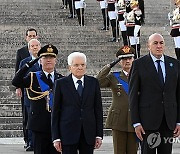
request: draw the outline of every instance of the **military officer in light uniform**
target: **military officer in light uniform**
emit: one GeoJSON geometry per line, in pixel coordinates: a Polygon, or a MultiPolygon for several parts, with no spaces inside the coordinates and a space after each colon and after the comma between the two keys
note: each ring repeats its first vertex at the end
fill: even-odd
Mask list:
{"type": "Polygon", "coordinates": [[[78,19],[79,24],[80,26],[84,26],[84,10],[86,7],[86,5],[85,0],[74,0],[75,2],[75,7],[78,19]]]}
{"type": "Polygon", "coordinates": [[[120,48],[116,54],[116,56],[118,59],[110,64],[108,64],[102,68],[102,70],[98,73],[97,78],[99,81],[101,87],[107,87],[111,88],[112,92],[113,99],[109,111],[108,116],[106,120],[106,128],[111,128],[113,137],[114,154],[136,154],[137,152],[137,144],[133,126],[131,121],[129,108],[128,101],[128,75],[130,71],[131,66],[134,59],[134,52],[135,52],[134,48],[128,46],[124,46],[120,48]],[[110,72],[112,67],[118,63],[122,69],[121,71],[114,72],[110,72]]]}
{"type": "Polygon", "coordinates": [[[109,19],[108,15],[107,8],[108,5],[107,0],[96,0],[99,2],[102,13],[103,19],[103,28],[102,26],[101,30],[109,30],[109,19]]]}
{"type": "Polygon", "coordinates": [[[34,153],[37,154],[59,154],[53,146],[51,135],[51,112],[53,95],[52,93],[54,82],[57,79],[63,77],[60,73],[59,75],[55,70],[56,58],[58,51],[56,47],[50,44],[48,44],[41,48],[38,53],[38,58],[27,63],[18,71],[12,81],[12,84],[15,86],[28,89],[27,90],[27,95],[30,100],[31,100],[29,117],[28,124],[28,129],[32,130],[34,135],[34,153]],[[34,72],[29,73],[26,77],[26,74],[28,71],[39,59],[42,66],[42,71],[34,72]]]}
{"type": "Polygon", "coordinates": [[[180,60],[180,0],[174,0],[176,7],[173,11],[171,16],[171,13],[169,17],[170,21],[171,31],[170,35],[173,37],[175,45],[175,53],[178,60],[180,60]]]}
{"type": "Polygon", "coordinates": [[[143,22],[143,14],[140,8],[139,9],[139,4],[138,0],[131,0],[130,3],[130,4],[132,11],[131,10],[128,14],[127,12],[126,18],[127,34],[129,38],[130,44],[135,50],[136,51],[135,54],[135,59],[140,57],[140,29],[143,22]]]}

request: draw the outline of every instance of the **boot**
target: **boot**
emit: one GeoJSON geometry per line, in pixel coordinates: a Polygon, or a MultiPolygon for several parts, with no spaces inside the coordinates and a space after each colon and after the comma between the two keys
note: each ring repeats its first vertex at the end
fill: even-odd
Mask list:
{"type": "Polygon", "coordinates": [[[112,30],[113,38],[116,38],[116,40],[119,36],[119,34],[118,21],[116,25],[116,19],[112,19],[111,21],[110,19],[112,30]],[[116,28],[116,26],[117,26],[117,27],[116,28]]]}
{"type": "Polygon", "coordinates": [[[131,48],[132,46],[135,50],[134,57],[134,59],[137,59],[136,46],[137,45],[131,45],[131,48]]]}
{"type": "Polygon", "coordinates": [[[123,40],[124,47],[126,45],[128,45],[128,41],[127,36],[128,38],[127,33],[126,31],[121,31],[122,36],[123,40]]]}
{"type": "Polygon", "coordinates": [[[175,48],[175,53],[178,60],[180,60],[180,48],[175,48]]]}
{"type": "Polygon", "coordinates": [[[137,44],[137,54],[138,52],[137,58],[140,58],[140,48],[141,48],[140,44],[137,44]]]}

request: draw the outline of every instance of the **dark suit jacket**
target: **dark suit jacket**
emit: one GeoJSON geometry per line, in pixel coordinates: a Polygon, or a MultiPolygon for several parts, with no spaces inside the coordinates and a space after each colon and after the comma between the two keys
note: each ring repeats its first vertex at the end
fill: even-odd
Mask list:
{"type": "Polygon", "coordinates": [[[164,87],[161,86],[159,78],[155,67],[152,59],[150,55],[147,55],[134,61],[131,69],[129,85],[129,94],[130,106],[132,122],[135,123],[141,123],[145,130],[157,130],[160,126],[164,114],[168,125],[169,129],[174,130],[176,125],[175,124],[180,122],[180,62],[175,59],[168,56],[164,56],[165,60],[165,65],[166,75],[164,87]]]}
{"type": "MultiPolygon", "coordinates": [[[[31,102],[29,118],[28,123],[28,129],[35,131],[42,132],[51,133],[51,112],[48,112],[46,109],[46,100],[44,97],[38,100],[32,100],[31,102]]],[[[17,87],[25,88],[29,88],[32,80],[30,74],[29,74],[26,76],[25,76],[28,71],[28,68],[25,66],[23,66],[17,73],[15,76],[12,81],[12,84],[17,87]]],[[[33,76],[32,89],[38,92],[41,92],[40,86],[37,79],[36,75],[33,72],[33,76]]],[[[44,82],[48,83],[47,79],[43,71],[41,73],[41,78],[44,82]]],[[[55,72],[55,80],[62,77],[63,76],[55,72]]],[[[37,96],[37,94],[30,92],[31,97],[33,97],[37,96]]]]}
{"type": "Polygon", "coordinates": [[[92,77],[84,75],[84,85],[82,102],[75,87],[73,82],[72,75],[69,76],[56,81],[54,92],[54,104],[52,114],[52,138],[53,140],[57,139],[61,139],[63,145],[69,145],[78,143],[80,137],[81,129],[83,129],[86,141],[90,145],[95,145],[95,138],[98,136],[103,138],[103,120],[102,103],[100,90],[98,80],[92,77]]]}
{"type": "MultiPolygon", "coordinates": [[[[25,76],[30,72],[34,72],[42,70],[41,69],[38,63],[38,62],[34,64],[28,71],[25,76]]],[[[30,56],[24,59],[20,62],[19,69],[20,69],[28,62],[32,60],[32,57],[30,56]]],[[[30,101],[27,96],[26,90],[24,90],[24,105],[26,106],[30,106],[30,101]]]]}
{"type": "Polygon", "coordinates": [[[26,46],[22,47],[22,48],[17,50],[16,57],[15,71],[16,73],[18,71],[20,63],[22,60],[30,56],[29,49],[28,51],[28,46],[26,46]]]}

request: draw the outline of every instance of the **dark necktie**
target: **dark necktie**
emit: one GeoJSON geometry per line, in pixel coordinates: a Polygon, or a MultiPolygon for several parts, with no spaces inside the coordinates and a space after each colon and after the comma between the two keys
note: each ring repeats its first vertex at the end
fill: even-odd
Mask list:
{"type": "Polygon", "coordinates": [[[164,85],[164,80],[161,66],[160,64],[161,60],[156,60],[156,61],[158,65],[158,75],[162,85],[164,85]]]}
{"type": "Polygon", "coordinates": [[[79,94],[80,97],[82,94],[83,89],[82,82],[83,81],[79,80],[77,81],[78,85],[77,90],[79,94]]]}
{"type": "Polygon", "coordinates": [[[51,79],[52,74],[51,76],[51,74],[48,74],[48,84],[51,90],[53,86],[53,83],[51,79]]]}

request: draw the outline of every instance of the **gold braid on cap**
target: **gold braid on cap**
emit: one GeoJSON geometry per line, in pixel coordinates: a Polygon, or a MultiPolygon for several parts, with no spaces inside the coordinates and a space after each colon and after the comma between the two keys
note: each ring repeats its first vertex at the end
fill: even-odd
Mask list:
{"type": "Polygon", "coordinates": [[[31,100],[38,100],[43,98],[48,95],[49,95],[49,91],[41,92],[35,91],[32,89],[33,77],[33,72],[31,72],[31,83],[29,88],[26,88],[28,98],[31,100]],[[28,90],[29,90],[36,94],[39,94],[39,96],[33,97],[31,97],[28,90]]]}

